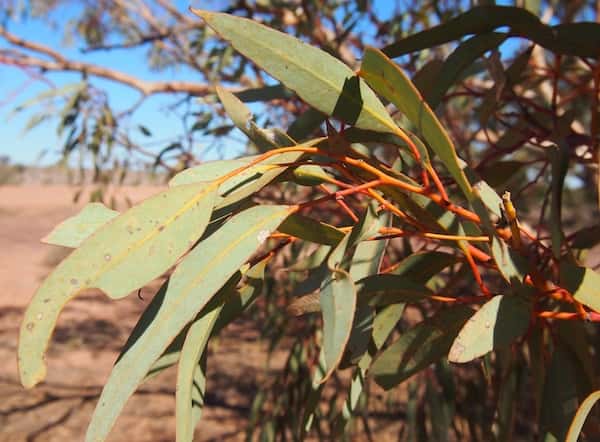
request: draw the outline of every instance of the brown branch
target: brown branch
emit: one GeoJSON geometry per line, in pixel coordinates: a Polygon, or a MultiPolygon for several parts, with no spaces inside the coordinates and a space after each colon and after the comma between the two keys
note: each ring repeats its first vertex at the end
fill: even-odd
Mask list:
{"type": "Polygon", "coordinates": [[[145,96],[161,93],[184,93],[196,96],[204,96],[213,92],[213,87],[208,85],[182,81],[171,81],[167,82],[161,81],[149,82],[123,72],[89,63],[69,60],[54,50],[44,45],[20,38],[0,26],[0,35],[13,45],[51,58],[52,60],[45,59],[9,50],[0,51],[0,63],[20,67],[32,67],[46,71],[77,72],[110,80],[129,86],[137,90],[145,96]]]}

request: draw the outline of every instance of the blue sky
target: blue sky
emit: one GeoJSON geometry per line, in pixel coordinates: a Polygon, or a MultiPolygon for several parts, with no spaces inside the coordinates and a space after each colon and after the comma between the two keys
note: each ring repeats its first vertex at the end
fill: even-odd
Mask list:
{"type": "MultiPolygon", "coordinates": [[[[23,130],[35,110],[13,113],[15,107],[40,93],[48,89],[48,85],[38,81],[31,82],[28,76],[17,68],[0,65],[0,132],[2,136],[0,142],[0,156],[8,155],[14,163],[33,164],[41,160],[41,164],[49,164],[59,159],[62,146],[56,132],[57,119],[46,122],[27,132],[23,130]]],[[[12,33],[60,50],[65,57],[114,68],[146,80],[171,80],[202,81],[195,73],[185,69],[154,72],[146,68],[145,53],[146,47],[133,50],[98,52],[82,54],[77,45],[64,46],[62,29],[51,29],[47,24],[33,18],[28,18],[17,21],[11,21],[9,29],[12,33]]],[[[180,120],[164,108],[173,101],[172,97],[157,95],[148,98],[135,113],[131,125],[143,124],[152,130],[154,139],[168,138],[182,131],[180,120]]],[[[110,103],[117,111],[128,108],[139,98],[138,92],[128,87],[106,80],[94,78],[93,83],[99,87],[108,90],[110,103]]],[[[46,75],[57,87],[82,80],[80,75],[71,73],[50,73],[46,75]]],[[[59,23],[63,23],[75,12],[63,7],[59,23]]],[[[190,1],[177,1],[180,11],[186,12],[190,1]]],[[[203,6],[216,7],[218,2],[203,2],[203,6]]],[[[4,42],[0,39],[0,47],[5,46],[4,42]]]]}
{"type": "MultiPolygon", "coordinates": [[[[0,156],[8,155],[13,163],[32,164],[51,164],[59,159],[62,145],[56,131],[57,123],[56,119],[43,123],[30,131],[24,132],[25,127],[33,112],[27,111],[14,114],[13,109],[21,103],[43,91],[48,90],[48,86],[41,82],[29,82],[28,76],[16,68],[0,65],[0,132],[2,136],[0,142],[0,156]]],[[[62,26],[77,11],[67,8],[61,8],[59,17],[55,17],[59,28],[53,29],[41,21],[29,18],[11,22],[9,30],[14,33],[59,49],[66,57],[114,68],[147,80],[172,80],[201,81],[191,70],[167,70],[159,72],[153,72],[146,68],[145,56],[146,46],[135,50],[100,52],[82,54],[77,46],[64,46],[62,26]]],[[[165,109],[168,104],[173,102],[173,98],[159,95],[148,98],[136,112],[130,123],[132,127],[142,123],[152,130],[153,139],[164,139],[182,133],[181,120],[165,109]]],[[[94,79],[94,84],[108,91],[111,105],[117,112],[130,106],[140,96],[135,90],[106,80],[94,79]]],[[[58,87],[62,85],[80,81],[80,75],[69,73],[51,73],[46,76],[58,87]]],[[[188,5],[201,6],[208,9],[216,9],[220,6],[218,1],[183,1],[176,2],[179,9],[186,14],[188,5]]],[[[375,2],[375,7],[380,16],[384,17],[391,12],[385,0],[380,0],[375,2]]],[[[240,146],[232,146],[234,151],[239,152],[240,146]]],[[[6,44],[0,40],[0,48],[6,44]]]]}

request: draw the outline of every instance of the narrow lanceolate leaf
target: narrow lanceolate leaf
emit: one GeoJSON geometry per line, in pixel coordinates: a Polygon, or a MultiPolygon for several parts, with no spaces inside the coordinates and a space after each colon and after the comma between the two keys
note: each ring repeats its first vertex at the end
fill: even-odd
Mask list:
{"type": "Polygon", "coordinates": [[[318,110],[328,115],[332,115],[359,128],[380,131],[397,131],[396,125],[372,90],[347,66],[337,59],[317,48],[304,43],[296,38],[272,29],[250,20],[225,14],[191,9],[193,12],[204,19],[208,25],[222,37],[230,42],[235,49],[250,59],[272,76],[294,91],[305,101],[318,110]]]}
{"type": "Polygon", "coordinates": [[[575,299],[593,309],[597,312],[600,312],[600,296],[598,292],[600,285],[600,274],[592,269],[564,262],[560,265],[561,275],[561,283],[573,294],[575,299]]]}
{"type": "Polygon", "coordinates": [[[470,184],[458,162],[458,157],[454,146],[448,135],[435,115],[418,90],[396,64],[377,49],[368,47],[365,52],[361,67],[360,74],[375,91],[390,100],[418,129],[422,136],[444,164],[465,195],[470,201],[473,197],[470,184]]]}
{"type": "Polygon", "coordinates": [[[205,377],[205,373],[200,363],[213,327],[222,307],[222,303],[198,318],[190,327],[183,346],[181,352],[177,375],[176,398],[176,441],[181,442],[191,442],[193,438],[193,431],[195,423],[193,416],[193,408],[201,408],[203,405],[205,377]],[[201,403],[193,403],[193,396],[199,396],[201,403]],[[199,395],[193,393],[199,389],[199,395]]]}
{"type": "Polygon", "coordinates": [[[462,43],[448,56],[438,74],[426,97],[430,107],[435,110],[443,99],[446,93],[457,81],[461,73],[485,53],[490,50],[498,48],[507,37],[506,34],[493,32],[474,36],[462,43]]]}
{"type": "Polygon", "coordinates": [[[528,272],[528,264],[523,257],[511,248],[502,240],[495,236],[492,239],[492,244],[491,251],[495,261],[502,276],[512,285],[519,285],[523,283],[524,279],[528,272]]]}
{"type": "Polygon", "coordinates": [[[228,115],[236,126],[252,141],[261,152],[264,152],[274,148],[288,146],[296,144],[290,137],[284,134],[284,143],[282,146],[272,133],[257,126],[253,120],[253,116],[251,112],[240,99],[230,92],[218,86],[217,85],[216,90],[220,100],[224,107],[228,115]]]}
{"type": "Polygon", "coordinates": [[[451,348],[448,357],[451,362],[464,363],[486,354],[495,349],[505,347],[509,345],[526,331],[529,325],[531,304],[518,295],[513,294],[509,295],[499,295],[495,296],[478,310],[467,322],[458,335],[451,348]]]}
{"type": "Polygon", "coordinates": [[[357,286],[359,293],[359,302],[361,305],[366,304],[373,306],[380,306],[400,303],[413,302],[417,302],[426,299],[434,294],[431,290],[421,283],[417,283],[411,280],[408,276],[391,274],[380,274],[367,277],[357,282],[357,286]]]}
{"type": "Polygon", "coordinates": [[[338,366],[346,348],[352,329],[356,305],[356,289],[349,274],[342,270],[336,270],[331,276],[325,280],[321,289],[320,302],[323,318],[323,350],[325,359],[326,373],[320,382],[324,383],[338,366]]]}
{"type": "Polygon", "coordinates": [[[70,255],[49,275],[35,294],[26,311],[21,328],[18,353],[20,374],[23,385],[29,388],[43,379],[46,372],[44,353],[59,314],[66,303],[87,288],[99,288],[112,298],[120,298],[164,273],[187,251],[202,234],[209,220],[214,203],[216,184],[194,184],[170,189],[144,201],[103,226],[70,255]]]}
{"type": "Polygon", "coordinates": [[[578,55],[584,57],[598,57],[600,42],[600,26],[596,23],[585,22],[561,24],[554,26],[545,25],[538,16],[520,7],[488,5],[483,5],[472,8],[468,11],[449,20],[440,25],[412,35],[388,46],[383,49],[386,54],[392,58],[421,49],[428,48],[458,39],[466,35],[487,33],[504,26],[509,27],[508,35],[512,37],[517,36],[527,38],[548,49],[560,54],[578,55]]]}
{"type": "Polygon", "coordinates": [[[109,379],[104,388],[87,432],[86,440],[95,442],[104,440],[125,403],[156,360],[185,325],[196,316],[215,294],[295,208],[287,206],[257,206],[237,214],[224,224],[220,229],[196,246],[179,265],[171,277],[164,299],[152,323],[115,365],[109,379]]]}
{"type": "Polygon", "coordinates": [[[279,230],[284,233],[309,241],[320,244],[335,246],[344,238],[344,232],[333,226],[316,220],[312,218],[298,214],[293,214],[282,223],[279,230]]]}
{"type": "Polygon", "coordinates": [[[104,225],[114,218],[119,215],[118,211],[112,210],[100,203],[89,203],[76,215],[65,220],[59,224],[46,236],[41,241],[47,244],[57,245],[72,248],[76,248],[80,246],[83,241],[104,225]]]}
{"type": "Polygon", "coordinates": [[[402,334],[400,338],[383,351],[376,359],[371,366],[369,373],[382,388],[389,389],[397,385],[419,371],[446,355],[456,336],[463,325],[474,312],[466,306],[460,305],[442,310],[432,317],[425,320],[402,334]]]}
{"type": "Polygon", "coordinates": [[[592,393],[582,402],[569,428],[566,439],[566,442],[577,442],[581,433],[584,424],[591,410],[598,400],[600,400],[600,390],[592,393]]]}

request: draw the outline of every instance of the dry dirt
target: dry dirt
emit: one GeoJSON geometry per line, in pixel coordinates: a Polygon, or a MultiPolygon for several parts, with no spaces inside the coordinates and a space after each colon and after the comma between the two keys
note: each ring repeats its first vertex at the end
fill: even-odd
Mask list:
{"type": "MultiPolygon", "coordinates": [[[[61,316],[48,353],[48,376],[45,382],[31,390],[24,390],[18,381],[16,357],[17,335],[24,309],[41,280],[66,253],[61,249],[42,244],[38,241],[59,222],[76,212],[81,205],[73,205],[74,188],[66,186],[0,186],[0,362],[0,442],[37,441],[69,441],[82,440],[98,396],[122,345],[140,314],[151,299],[152,290],[145,290],[142,300],[134,295],[119,301],[111,301],[100,293],[78,297],[69,304],[61,316]]],[[[265,374],[266,360],[265,345],[258,343],[258,333],[247,325],[235,323],[227,329],[216,345],[212,345],[209,357],[209,376],[207,404],[195,440],[208,441],[243,440],[247,413],[255,391],[257,379],[265,374]]],[[[172,441],[175,435],[174,404],[175,370],[169,370],[143,385],[129,402],[111,434],[110,441],[172,441]]],[[[158,187],[131,187],[121,190],[135,202],[159,191],[158,187]]]]}

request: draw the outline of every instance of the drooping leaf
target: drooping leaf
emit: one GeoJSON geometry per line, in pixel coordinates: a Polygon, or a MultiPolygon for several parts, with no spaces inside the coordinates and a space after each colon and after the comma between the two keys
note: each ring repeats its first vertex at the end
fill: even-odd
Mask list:
{"type": "Polygon", "coordinates": [[[373,376],[378,385],[387,390],[397,385],[419,371],[446,355],[459,331],[473,312],[468,306],[458,305],[443,310],[406,331],[377,357],[369,369],[369,375],[373,376]]]}
{"type": "Polygon", "coordinates": [[[526,332],[529,324],[531,304],[527,300],[516,294],[496,295],[479,309],[467,322],[456,338],[449,352],[448,359],[452,362],[461,363],[468,362],[478,357],[482,356],[495,349],[508,346],[517,338],[526,332]]]}
{"type": "Polygon", "coordinates": [[[291,146],[296,144],[293,139],[287,137],[283,146],[267,131],[260,128],[254,123],[252,113],[244,104],[240,99],[230,92],[218,86],[216,90],[220,100],[229,116],[233,122],[258,148],[262,152],[278,147],[291,146]]]}
{"type": "Polygon", "coordinates": [[[548,369],[545,382],[540,420],[540,427],[543,432],[548,431],[558,440],[565,440],[569,426],[575,415],[579,405],[579,401],[577,385],[577,377],[579,373],[573,356],[565,346],[558,344],[554,350],[548,369]]]}
{"type": "MultiPolygon", "coordinates": [[[[358,303],[356,309],[352,331],[347,347],[347,352],[341,365],[348,363],[353,365],[359,362],[359,361],[367,351],[372,334],[373,323],[375,316],[375,308],[367,303],[358,303]]],[[[349,273],[352,280],[356,282],[365,277],[378,274],[386,247],[387,241],[381,240],[372,240],[368,241],[363,241],[358,244],[353,255],[349,273]]],[[[385,213],[378,217],[378,223],[371,229],[376,231],[388,224],[389,220],[389,215],[385,213]]],[[[359,379],[358,374],[353,378],[354,389],[349,398],[350,401],[354,392],[354,399],[358,400],[357,395],[360,394],[356,391],[362,384],[359,379]]]]}
{"type": "Polygon", "coordinates": [[[178,442],[191,442],[193,438],[193,431],[196,421],[203,406],[204,400],[206,375],[201,363],[202,356],[205,351],[212,329],[223,306],[222,301],[206,312],[200,318],[196,319],[189,329],[181,351],[177,374],[176,393],[176,437],[178,442]],[[193,401],[194,395],[198,398],[193,401]]]}
{"type": "Polygon", "coordinates": [[[565,441],[568,442],[576,442],[578,441],[585,422],[589,414],[593,407],[600,398],[600,390],[592,393],[582,402],[577,411],[569,428],[565,441]]]}
{"type": "Polygon", "coordinates": [[[245,284],[239,289],[225,297],[225,303],[221,312],[213,328],[213,335],[217,335],[220,331],[236,319],[246,310],[250,307],[255,300],[259,297],[263,290],[264,282],[264,271],[269,258],[266,258],[253,266],[244,274],[245,278],[245,284]]]}
{"type": "Polygon", "coordinates": [[[64,247],[75,248],[79,247],[81,243],[101,227],[120,214],[118,211],[112,210],[100,203],[89,203],[76,215],[65,220],[59,224],[48,234],[41,241],[47,244],[59,245],[64,247]]]}
{"type": "Polygon", "coordinates": [[[528,273],[528,264],[523,257],[510,247],[502,240],[495,236],[492,239],[492,244],[491,251],[495,261],[502,276],[512,285],[519,285],[523,283],[525,277],[528,273]]]}
{"type": "Polygon", "coordinates": [[[333,226],[303,215],[297,214],[293,214],[282,223],[279,229],[282,232],[302,239],[306,241],[310,241],[319,244],[334,246],[340,242],[344,236],[344,232],[333,226]]]}
{"type": "Polygon", "coordinates": [[[461,73],[487,51],[498,48],[508,36],[506,34],[498,33],[486,33],[472,37],[459,45],[447,58],[435,79],[435,81],[425,98],[431,109],[435,110],[440,103],[451,86],[456,83],[461,73]]]}
{"type": "Polygon", "coordinates": [[[459,39],[466,35],[487,33],[504,26],[510,27],[508,35],[527,38],[544,47],[560,54],[567,54],[585,57],[597,57],[600,53],[600,27],[595,23],[571,23],[552,26],[545,25],[537,16],[522,8],[504,6],[487,5],[475,7],[442,24],[410,36],[387,46],[383,50],[388,57],[395,58],[408,53],[431,47],[459,39]]]}
{"type": "Polygon", "coordinates": [[[467,198],[471,201],[472,197],[471,186],[458,162],[458,157],[454,146],[448,135],[435,115],[420,93],[400,68],[380,51],[370,47],[365,51],[360,70],[360,74],[374,90],[391,101],[418,129],[419,133],[426,141],[444,164],[467,198]]]}
{"type": "Polygon", "coordinates": [[[195,14],[201,17],[222,37],[230,42],[232,46],[290,89],[296,92],[304,101],[325,114],[335,116],[348,123],[360,128],[381,131],[397,130],[395,124],[377,97],[361,79],[347,66],[332,56],[295,38],[250,20],[226,14],[191,9],[195,14]]]}
{"type": "Polygon", "coordinates": [[[167,347],[171,341],[188,322],[196,316],[222,286],[295,208],[287,206],[257,206],[244,211],[234,216],[220,229],[196,246],[179,265],[171,277],[164,300],[152,323],[116,364],[103,390],[86,435],[86,441],[101,441],[105,439],[116,418],[128,399],[155,361],[167,347]]]}
{"type": "Polygon", "coordinates": [[[413,282],[425,284],[434,276],[447,267],[457,262],[457,257],[444,252],[434,251],[428,251],[426,252],[419,252],[411,254],[399,262],[398,266],[393,270],[393,274],[401,276],[404,275],[413,282]]]}
{"type": "Polygon", "coordinates": [[[381,306],[399,303],[416,302],[426,299],[434,293],[422,283],[417,283],[411,280],[408,276],[391,274],[377,274],[362,279],[357,282],[357,288],[359,295],[359,303],[374,306],[381,306]]]}
{"type": "Polygon", "coordinates": [[[329,378],[340,362],[345,351],[352,329],[356,306],[356,289],[349,274],[342,270],[337,270],[325,280],[321,288],[320,303],[323,319],[323,351],[325,359],[326,373],[319,382],[323,383],[329,378]]]}
{"type": "Polygon", "coordinates": [[[563,285],[573,294],[575,299],[600,313],[600,296],[598,292],[600,285],[600,274],[591,269],[564,262],[560,265],[561,281],[563,285]]]}
{"type": "Polygon", "coordinates": [[[43,356],[60,311],[69,300],[87,288],[99,288],[112,298],[120,298],[164,273],[186,252],[203,233],[211,214],[217,186],[213,184],[197,184],[173,188],[154,196],[135,206],[103,226],[87,239],[48,276],[37,291],[28,307],[21,327],[18,356],[21,379],[24,386],[31,387],[44,378],[46,370],[43,356]]]}

